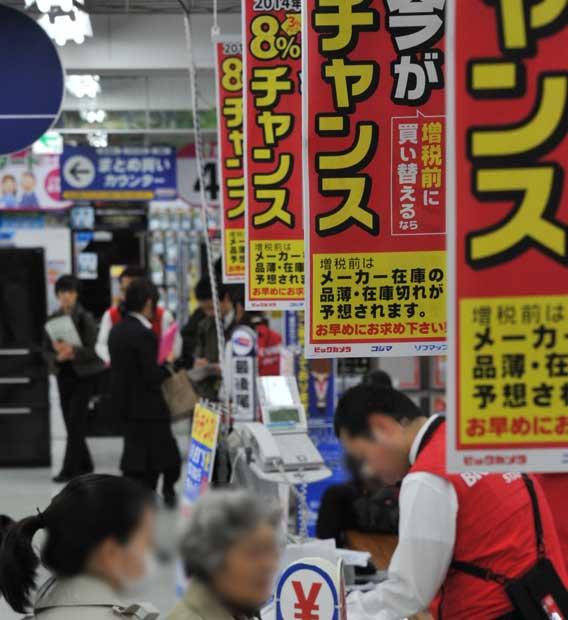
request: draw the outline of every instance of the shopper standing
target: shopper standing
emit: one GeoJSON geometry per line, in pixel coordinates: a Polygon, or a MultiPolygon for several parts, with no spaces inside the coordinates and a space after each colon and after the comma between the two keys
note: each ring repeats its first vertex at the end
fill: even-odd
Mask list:
{"type": "Polygon", "coordinates": [[[82,307],[78,300],[79,285],[77,279],[69,274],[59,277],[55,285],[55,292],[61,308],[47,320],[65,316],[70,317],[81,340],[81,347],[60,340],[52,342],[46,332],[44,340],[44,352],[52,369],[57,376],[61,407],[67,433],[67,441],[62,470],[53,480],[58,483],[66,482],[76,476],[93,471],[93,464],[85,436],[89,402],[96,389],[96,376],[104,370],[104,365],[95,352],[95,346],[97,334],[96,324],[91,314],[82,307]]]}
{"type": "Polygon", "coordinates": [[[163,496],[167,505],[174,506],[176,502],[174,486],[180,475],[181,458],[177,444],[172,432],[169,412],[161,391],[161,385],[168,376],[168,371],[158,365],[158,340],[152,329],[152,322],[158,302],[158,291],[152,283],[145,279],[137,279],[127,288],[124,307],[126,315],[122,321],[112,328],[109,338],[109,347],[111,362],[111,394],[113,410],[125,421],[124,447],[121,468],[124,474],[140,481],[152,489],[156,489],[159,478],[163,475],[163,496]]]}
{"type": "MultiPolygon", "coordinates": [[[[106,365],[110,365],[110,358],[108,342],[110,332],[113,326],[119,323],[125,316],[124,300],[126,292],[129,286],[134,280],[146,277],[146,270],[141,267],[131,266],[125,268],[122,272],[119,278],[120,298],[119,302],[108,309],[104,313],[100,324],[96,347],[96,352],[106,365]]],[[[162,336],[171,327],[175,320],[171,312],[164,308],[157,306],[156,311],[152,320],[152,328],[159,341],[162,336]]],[[[179,331],[174,341],[174,355],[176,359],[182,354],[182,339],[179,331]]]]}
{"type": "MultiPolygon", "coordinates": [[[[199,324],[197,332],[197,342],[194,352],[195,359],[194,368],[207,368],[211,374],[197,383],[197,389],[202,396],[211,400],[217,400],[221,379],[221,363],[219,349],[211,282],[207,277],[198,285],[207,291],[208,303],[203,306],[205,317],[199,324]]],[[[218,285],[218,294],[219,306],[225,338],[229,337],[235,326],[235,311],[232,299],[227,287],[223,285],[218,285]]]]}
{"type": "Polygon", "coordinates": [[[145,603],[123,604],[119,598],[124,590],[146,575],[150,562],[155,515],[153,495],[134,481],[110,475],[88,475],[73,480],[55,497],[44,511],[24,519],[8,528],[0,552],[0,592],[15,612],[24,614],[33,608],[30,619],[45,620],[156,620],[159,615],[156,609],[145,603]],[[40,589],[33,606],[30,599],[35,587],[36,574],[40,561],[33,546],[34,535],[41,530],[46,534],[41,552],[41,564],[53,574],[40,589]]]}

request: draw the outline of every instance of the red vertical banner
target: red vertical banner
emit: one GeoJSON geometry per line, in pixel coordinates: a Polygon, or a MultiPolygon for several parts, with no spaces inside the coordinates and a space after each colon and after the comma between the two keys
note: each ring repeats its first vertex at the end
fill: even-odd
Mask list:
{"type": "Polygon", "coordinates": [[[244,145],[243,124],[243,88],[242,39],[237,36],[220,36],[215,38],[216,63],[217,117],[222,217],[222,250],[223,282],[228,283],[244,282],[245,272],[245,194],[243,166],[244,145]]]}
{"type": "Polygon", "coordinates": [[[490,2],[479,0],[455,0],[449,3],[451,39],[448,96],[449,130],[449,256],[450,275],[448,386],[449,405],[448,466],[452,471],[568,471],[568,199],[564,185],[568,153],[568,7],[565,1],[490,2]]]}
{"type": "Polygon", "coordinates": [[[302,194],[301,135],[301,2],[297,0],[243,0],[244,73],[246,86],[244,95],[245,123],[246,235],[246,304],[248,309],[296,309],[303,307],[304,293],[304,256],[302,194]]]}
{"type": "Polygon", "coordinates": [[[310,357],[349,357],[439,355],[446,350],[445,174],[444,31],[444,0],[306,0],[303,17],[304,73],[303,109],[306,266],[306,354],[310,357]]]}

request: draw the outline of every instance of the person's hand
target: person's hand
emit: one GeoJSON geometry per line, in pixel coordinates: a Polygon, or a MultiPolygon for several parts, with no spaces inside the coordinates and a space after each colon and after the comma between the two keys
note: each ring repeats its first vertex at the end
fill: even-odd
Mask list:
{"type": "Polygon", "coordinates": [[[69,344],[65,342],[61,342],[53,344],[57,354],[57,361],[62,362],[69,361],[73,360],[75,356],[75,352],[73,347],[69,344]]]}
{"type": "Polygon", "coordinates": [[[205,358],[197,358],[194,363],[194,367],[197,368],[202,368],[208,366],[209,364],[208,360],[205,358]]]}
{"type": "Polygon", "coordinates": [[[171,352],[166,359],[166,362],[170,364],[172,364],[175,362],[176,358],[174,352],[171,352]]]}

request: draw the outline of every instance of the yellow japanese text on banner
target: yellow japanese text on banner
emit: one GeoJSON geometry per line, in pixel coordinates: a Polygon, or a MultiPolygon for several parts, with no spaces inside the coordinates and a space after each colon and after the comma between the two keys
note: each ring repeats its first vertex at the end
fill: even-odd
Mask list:
{"type": "Polygon", "coordinates": [[[443,2],[395,2],[348,0],[306,0],[302,22],[304,52],[303,143],[306,262],[306,356],[311,357],[351,357],[439,355],[446,351],[445,175],[444,34],[443,2]]]}
{"type": "Polygon", "coordinates": [[[214,39],[216,55],[217,120],[220,180],[221,186],[223,283],[237,283],[244,282],[245,272],[245,195],[243,165],[243,85],[242,62],[242,42],[240,37],[232,36],[219,36],[214,39]]]}
{"type": "Polygon", "coordinates": [[[451,1],[449,19],[454,35],[449,53],[455,66],[448,84],[449,135],[449,262],[450,270],[448,388],[448,467],[453,471],[509,472],[514,471],[568,471],[568,199],[563,185],[568,157],[568,64],[566,49],[568,30],[564,1],[487,3],[451,1]]]}
{"type": "Polygon", "coordinates": [[[303,307],[304,293],[304,251],[302,211],[301,120],[301,0],[243,0],[244,65],[245,85],[244,104],[245,116],[246,264],[246,304],[248,309],[297,309],[303,307]]]}

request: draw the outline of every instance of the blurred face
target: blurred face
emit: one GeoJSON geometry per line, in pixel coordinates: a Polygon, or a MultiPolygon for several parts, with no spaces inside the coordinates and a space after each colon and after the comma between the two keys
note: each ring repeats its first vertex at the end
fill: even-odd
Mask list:
{"type": "Polygon", "coordinates": [[[58,300],[62,311],[67,314],[71,313],[76,304],[78,299],[78,295],[77,291],[60,291],[57,295],[58,300]]]}
{"type": "Polygon", "coordinates": [[[210,317],[214,317],[214,306],[212,298],[207,300],[200,300],[198,301],[199,305],[199,307],[206,316],[210,317]]]}
{"type": "Polygon", "coordinates": [[[225,557],[223,567],[216,574],[213,583],[215,590],[225,599],[240,609],[251,610],[259,609],[271,596],[275,575],[278,568],[279,554],[276,531],[271,525],[265,523],[260,525],[253,531],[246,535],[229,550],[225,557]]]}
{"type": "Polygon", "coordinates": [[[343,429],[340,434],[340,439],[350,455],[363,464],[363,472],[382,481],[385,485],[393,485],[400,481],[406,474],[410,466],[409,461],[409,453],[414,435],[409,428],[400,424],[391,417],[379,414],[375,414],[369,417],[370,436],[361,436],[353,437],[343,429]]]}
{"type": "Polygon", "coordinates": [[[126,276],[120,279],[120,291],[122,299],[124,299],[126,294],[126,291],[131,283],[135,280],[133,278],[126,276]]]}
{"type": "Polygon", "coordinates": [[[95,552],[91,564],[91,571],[100,576],[113,585],[118,590],[125,589],[135,584],[144,578],[148,571],[154,542],[155,512],[152,508],[147,508],[143,514],[139,524],[126,543],[122,543],[114,539],[109,539],[103,542],[95,552]]]}
{"type": "Polygon", "coordinates": [[[233,309],[233,306],[232,301],[229,295],[228,294],[220,301],[220,305],[221,315],[224,317],[228,315],[233,309]]]}

